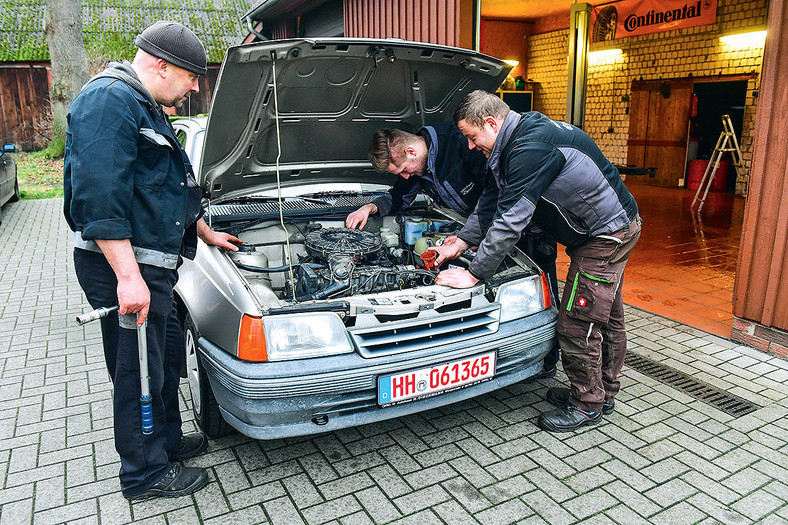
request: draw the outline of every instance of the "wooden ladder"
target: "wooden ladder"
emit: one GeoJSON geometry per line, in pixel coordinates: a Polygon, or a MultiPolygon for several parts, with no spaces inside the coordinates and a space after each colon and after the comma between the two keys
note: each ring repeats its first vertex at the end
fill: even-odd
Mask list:
{"type": "Polygon", "coordinates": [[[744,171],[740,148],[729,115],[725,113],[722,117],[723,130],[717,142],[709,162],[690,206],[691,211],[698,202],[697,214],[700,214],[714,179],[718,167],[722,158],[726,152],[730,152],[733,163],[737,174],[737,178],[744,177],[744,171]],[[703,197],[699,197],[703,190],[703,197]]]}

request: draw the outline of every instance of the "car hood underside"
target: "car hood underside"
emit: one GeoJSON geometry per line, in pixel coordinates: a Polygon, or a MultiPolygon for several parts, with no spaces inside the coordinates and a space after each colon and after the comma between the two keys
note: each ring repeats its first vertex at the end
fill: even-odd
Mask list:
{"type": "Polygon", "coordinates": [[[218,78],[207,128],[201,171],[201,186],[214,200],[272,186],[277,182],[277,164],[281,187],[338,180],[382,183],[381,175],[372,170],[367,153],[372,134],[382,127],[393,127],[413,132],[424,125],[451,120],[455,108],[467,93],[476,89],[492,91],[500,85],[511,67],[502,61],[464,49],[393,40],[327,39],[293,39],[238,46],[229,49],[218,78]]]}

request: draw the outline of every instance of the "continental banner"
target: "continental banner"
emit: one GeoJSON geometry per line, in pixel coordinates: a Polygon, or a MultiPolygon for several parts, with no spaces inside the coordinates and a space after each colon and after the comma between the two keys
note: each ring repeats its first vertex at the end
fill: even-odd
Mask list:
{"type": "Polygon", "coordinates": [[[717,0],[622,0],[622,1],[594,7],[592,13],[592,29],[591,42],[607,41],[633,36],[715,23],[716,19],[717,0]]]}

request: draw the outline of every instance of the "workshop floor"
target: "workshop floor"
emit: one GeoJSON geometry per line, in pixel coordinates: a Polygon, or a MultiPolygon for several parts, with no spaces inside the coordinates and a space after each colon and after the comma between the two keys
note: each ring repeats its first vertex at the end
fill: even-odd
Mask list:
{"type": "MultiPolygon", "coordinates": [[[[628,182],[628,187],[636,199],[644,222],[643,233],[628,263],[623,294],[625,303],[726,338],[730,337],[732,317],[732,297],[744,208],[744,198],[725,193],[709,192],[700,221],[688,210],[694,196],[695,190],[661,188],[628,182]]],[[[561,247],[559,248],[558,278],[565,279],[570,261],[561,247]]]]}

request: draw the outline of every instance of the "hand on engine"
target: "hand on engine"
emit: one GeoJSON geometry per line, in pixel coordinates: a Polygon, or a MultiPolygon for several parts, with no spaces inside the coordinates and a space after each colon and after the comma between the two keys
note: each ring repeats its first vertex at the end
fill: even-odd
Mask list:
{"type": "Polygon", "coordinates": [[[347,228],[355,229],[356,228],[363,229],[370,215],[378,212],[378,207],[374,204],[371,203],[361,207],[347,216],[345,223],[347,228]]]}

